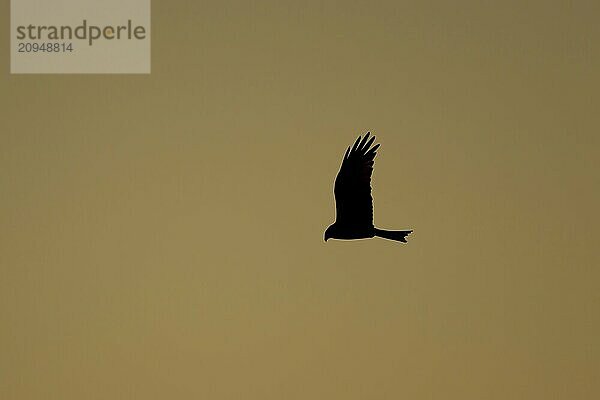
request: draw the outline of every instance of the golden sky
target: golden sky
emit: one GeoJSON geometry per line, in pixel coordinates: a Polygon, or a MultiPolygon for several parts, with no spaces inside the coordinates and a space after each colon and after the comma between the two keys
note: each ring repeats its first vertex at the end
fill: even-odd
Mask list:
{"type": "Polygon", "coordinates": [[[600,3],[593,1],[386,1],[258,1],[173,1],[152,3],[152,75],[9,75],[8,2],[2,2],[0,97],[0,398],[5,399],[454,399],[595,399],[600,397],[599,184],[600,3]],[[369,129],[381,144],[372,178],[376,225],[385,229],[415,229],[407,245],[381,240],[323,242],[323,231],[334,219],[333,181],[346,147],[369,129]]]}

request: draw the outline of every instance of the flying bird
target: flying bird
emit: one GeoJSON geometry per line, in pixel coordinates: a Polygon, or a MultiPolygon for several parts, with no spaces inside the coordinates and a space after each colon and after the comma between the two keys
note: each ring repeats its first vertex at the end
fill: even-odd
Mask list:
{"type": "Polygon", "coordinates": [[[373,200],[371,194],[371,178],[376,152],[380,144],[371,147],[375,139],[374,135],[369,139],[370,131],[362,138],[358,137],[353,146],[347,148],[340,169],[335,180],[334,190],[336,207],[336,221],[326,229],[324,236],[325,241],[331,238],[347,240],[379,237],[406,243],[406,238],[413,230],[394,231],[379,229],[373,225],[373,200]]]}

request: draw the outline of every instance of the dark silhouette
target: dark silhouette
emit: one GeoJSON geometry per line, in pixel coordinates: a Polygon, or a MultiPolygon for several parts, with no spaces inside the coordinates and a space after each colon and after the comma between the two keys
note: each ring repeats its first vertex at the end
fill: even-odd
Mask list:
{"type": "Polygon", "coordinates": [[[371,238],[375,236],[406,243],[406,236],[410,234],[413,230],[401,231],[391,231],[375,228],[373,224],[373,203],[370,184],[376,152],[380,145],[371,146],[375,139],[374,135],[369,139],[370,131],[361,139],[360,135],[352,147],[347,149],[335,182],[336,222],[329,226],[325,232],[324,238],[325,242],[330,238],[345,240],[371,238]]]}

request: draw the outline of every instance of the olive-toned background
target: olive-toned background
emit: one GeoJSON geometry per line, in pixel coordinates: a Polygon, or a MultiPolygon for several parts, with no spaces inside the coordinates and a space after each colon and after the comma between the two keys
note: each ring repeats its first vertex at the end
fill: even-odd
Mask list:
{"type": "Polygon", "coordinates": [[[0,104],[0,399],[595,399],[600,396],[599,187],[599,4],[593,1],[239,2],[153,1],[151,76],[9,75],[8,2],[2,2],[0,104]],[[415,229],[408,246],[382,240],[323,243],[323,231],[334,218],[332,185],[345,147],[366,130],[372,130],[382,144],[374,174],[375,220],[380,227],[415,229]]]}

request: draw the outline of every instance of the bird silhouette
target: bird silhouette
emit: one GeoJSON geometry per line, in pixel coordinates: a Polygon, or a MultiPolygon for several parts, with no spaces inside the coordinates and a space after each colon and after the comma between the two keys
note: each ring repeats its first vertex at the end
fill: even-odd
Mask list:
{"type": "Polygon", "coordinates": [[[353,146],[346,150],[341,166],[336,178],[334,190],[336,207],[336,221],[326,229],[324,236],[326,242],[329,238],[346,240],[372,238],[376,236],[387,239],[406,243],[406,236],[410,234],[412,230],[395,231],[379,229],[373,225],[373,201],[371,193],[371,178],[376,152],[380,144],[371,147],[375,139],[374,135],[369,139],[370,131],[362,138],[358,137],[353,146]]]}

